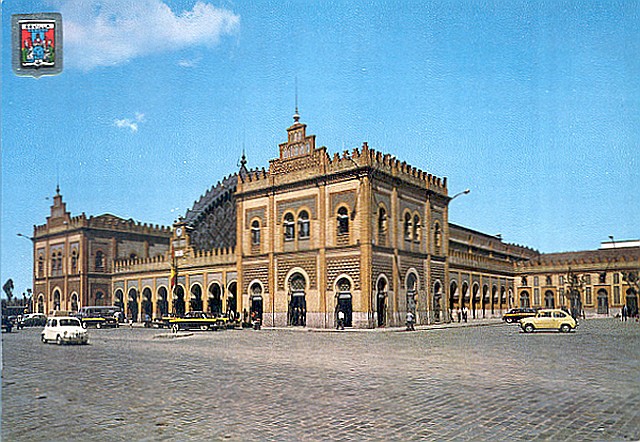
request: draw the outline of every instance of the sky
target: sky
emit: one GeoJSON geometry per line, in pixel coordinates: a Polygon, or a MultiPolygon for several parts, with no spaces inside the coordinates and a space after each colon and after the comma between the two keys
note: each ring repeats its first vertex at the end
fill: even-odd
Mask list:
{"type": "Polygon", "coordinates": [[[640,1],[397,1],[301,1],[110,0],[6,1],[2,3],[2,168],[1,281],[13,278],[17,295],[32,285],[32,243],[16,234],[33,235],[33,225],[45,224],[57,183],[72,215],[107,213],[169,226],[209,188],[236,170],[244,147],[250,167],[268,167],[291,124],[297,98],[301,120],[331,154],[367,144],[437,176],[447,177],[450,196],[467,188],[472,191],[451,202],[449,221],[545,252],[595,249],[612,234],[618,240],[639,238],[640,50],[640,1]],[[11,68],[11,14],[60,11],[64,25],[64,68],[60,75],[36,78],[15,76],[11,68]]]}

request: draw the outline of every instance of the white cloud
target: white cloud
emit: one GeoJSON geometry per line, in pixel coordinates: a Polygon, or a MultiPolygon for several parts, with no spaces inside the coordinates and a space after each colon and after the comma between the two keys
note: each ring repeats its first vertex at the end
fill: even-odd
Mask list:
{"type": "Polygon", "coordinates": [[[62,0],[59,9],[63,14],[65,53],[65,65],[88,70],[98,66],[118,65],[146,55],[166,53],[194,46],[212,47],[219,43],[221,37],[235,33],[239,29],[240,17],[231,11],[213,6],[202,1],[197,1],[191,10],[174,11],[161,0],[88,0],[84,1],[70,0],[62,0]]]}
{"type": "Polygon", "coordinates": [[[132,133],[138,132],[139,124],[145,122],[145,115],[142,113],[136,112],[134,118],[130,119],[129,118],[117,119],[114,120],[114,125],[119,128],[126,128],[130,129],[132,133]]]}

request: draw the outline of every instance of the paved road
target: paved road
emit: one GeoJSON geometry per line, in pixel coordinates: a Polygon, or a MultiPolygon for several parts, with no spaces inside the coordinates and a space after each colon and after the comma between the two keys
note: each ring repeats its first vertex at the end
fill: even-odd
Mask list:
{"type": "Polygon", "coordinates": [[[159,330],[139,329],[90,330],[90,346],[41,345],[36,328],[3,335],[2,441],[44,441],[73,440],[93,441],[218,440],[521,440],[525,441],[640,440],[640,323],[609,320],[585,320],[576,333],[522,334],[516,326],[469,327],[401,333],[395,332],[323,333],[283,330],[200,332],[172,339],[159,330]]]}

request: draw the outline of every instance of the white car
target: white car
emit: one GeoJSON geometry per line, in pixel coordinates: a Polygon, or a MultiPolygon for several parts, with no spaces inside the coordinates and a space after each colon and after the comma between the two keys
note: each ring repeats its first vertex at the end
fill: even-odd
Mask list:
{"type": "Polygon", "coordinates": [[[54,341],[59,345],[66,343],[87,344],[88,342],[88,332],[83,328],[79,319],[74,317],[53,317],[48,319],[44,329],[41,335],[41,339],[43,343],[54,341]]]}

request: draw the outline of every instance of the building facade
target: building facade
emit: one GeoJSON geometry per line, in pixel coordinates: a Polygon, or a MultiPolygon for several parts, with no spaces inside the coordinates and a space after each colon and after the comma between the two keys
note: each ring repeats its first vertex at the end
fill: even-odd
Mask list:
{"type": "Polygon", "coordinates": [[[449,197],[446,178],[437,177],[364,145],[359,148],[330,156],[326,147],[316,147],[316,141],[296,114],[277,155],[266,168],[248,170],[244,156],[239,171],[214,185],[170,228],[137,224],[110,215],[70,218],[58,192],[46,225],[34,228],[34,291],[37,301],[42,294],[44,312],[104,302],[121,305],[132,320],[194,310],[247,317],[255,312],[267,326],[335,327],[338,310],[345,314],[345,326],[368,328],[403,325],[408,311],[413,313],[419,325],[451,320],[452,312],[468,307],[471,318],[499,317],[508,308],[524,305],[563,306],[560,274],[569,272],[568,260],[574,260],[570,271],[598,278],[603,265],[610,274],[610,285],[584,283],[583,308],[593,314],[605,311],[599,301],[606,291],[606,315],[637,298],[637,288],[614,283],[614,271],[631,273],[639,268],[638,247],[602,252],[580,252],[599,262],[584,266],[584,259],[541,254],[529,248],[504,242],[499,238],[448,222],[449,197]],[[543,275],[556,285],[528,286],[543,275]],[[48,275],[41,272],[41,256],[48,260],[48,275]],[[82,268],[72,266],[72,256],[82,257],[82,268]],[[96,266],[101,255],[104,267],[96,266]],[[59,265],[58,249],[64,257],[59,265]]]}

